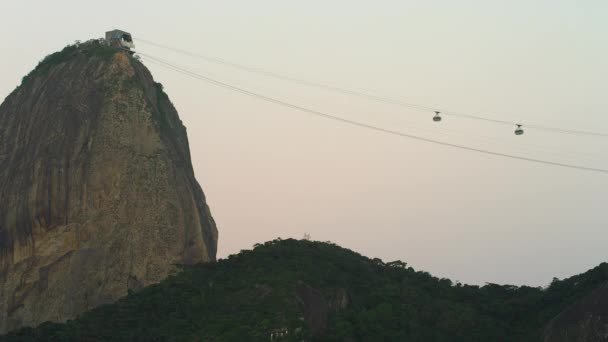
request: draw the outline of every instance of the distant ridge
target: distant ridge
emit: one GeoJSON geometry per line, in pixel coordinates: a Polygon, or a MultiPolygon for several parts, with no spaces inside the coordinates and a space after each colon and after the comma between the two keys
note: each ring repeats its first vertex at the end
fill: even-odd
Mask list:
{"type": "Polygon", "coordinates": [[[277,239],[211,264],[185,266],[181,272],[160,283],[134,293],[114,304],[98,308],[66,324],[44,324],[36,329],[23,329],[4,337],[0,341],[43,341],[47,340],[74,341],[267,341],[271,339],[282,341],[577,341],[601,341],[585,338],[586,330],[570,330],[568,326],[579,326],[595,309],[584,305],[586,296],[603,290],[608,279],[608,264],[603,264],[583,274],[563,280],[554,280],[547,289],[491,284],[481,287],[453,283],[449,280],[436,278],[425,272],[418,272],[399,261],[386,263],[378,259],[370,259],[330,243],[277,239]],[[576,307],[576,313],[565,327],[556,316],[576,307]],[[547,330],[568,328],[568,339],[554,338],[547,330]]]}

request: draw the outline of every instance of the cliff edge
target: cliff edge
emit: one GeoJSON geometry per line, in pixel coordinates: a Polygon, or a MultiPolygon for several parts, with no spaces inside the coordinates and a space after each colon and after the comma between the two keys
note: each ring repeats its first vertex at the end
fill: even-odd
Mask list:
{"type": "Polygon", "coordinates": [[[113,302],[127,293],[166,278],[176,265],[215,261],[218,233],[203,193],[194,175],[186,132],[172,103],[144,65],[124,51],[92,41],[78,46],[71,46],[46,58],[0,106],[0,333],[24,326],[35,326],[46,321],[65,321],[99,305],[113,302]]]}

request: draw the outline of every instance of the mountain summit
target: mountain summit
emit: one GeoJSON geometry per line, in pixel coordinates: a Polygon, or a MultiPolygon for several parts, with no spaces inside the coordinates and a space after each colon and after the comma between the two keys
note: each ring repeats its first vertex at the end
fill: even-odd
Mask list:
{"type": "Polygon", "coordinates": [[[218,234],[203,193],[194,176],[186,131],[175,109],[159,83],[155,83],[148,69],[126,51],[94,40],[83,44],[70,46],[44,59],[0,107],[0,332],[24,326],[35,326],[46,321],[66,321],[91,308],[115,301],[129,292],[160,281],[171,273],[175,264],[193,264],[215,260],[218,234]]]}

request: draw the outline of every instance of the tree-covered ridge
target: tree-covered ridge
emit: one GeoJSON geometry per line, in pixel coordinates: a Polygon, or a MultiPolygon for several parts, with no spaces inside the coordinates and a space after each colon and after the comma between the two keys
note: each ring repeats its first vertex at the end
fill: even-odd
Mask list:
{"type": "Polygon", "coordinates": [[[35,329],[25,328],[0,339],[6,341],[265,341],[278,331],[286,333],[278,340],[359,341],[539,341],[543,325],[577,299],[593,290],[608,279],[608,264],[603,264],[583,274],[562,281],[555,279],[547,289],[490,284],[482,287],[458,284],[417,271],[400,261],[385,263],[378,259],[370,259],[330,243],[290,240],[271,241],[214,263],[182,268],[181,272],[158,284],[134,293],[114,304],[100,307],[67,324],[46,323],[35,329]],[[306,307],[315,307],[300,296],[301,289],[319,293],[328,310],[307,311],[306,307]],[[317,315],[321,322],[325,313],[327,320],[321,330],[310,325],[310,315],[317,315]]]}

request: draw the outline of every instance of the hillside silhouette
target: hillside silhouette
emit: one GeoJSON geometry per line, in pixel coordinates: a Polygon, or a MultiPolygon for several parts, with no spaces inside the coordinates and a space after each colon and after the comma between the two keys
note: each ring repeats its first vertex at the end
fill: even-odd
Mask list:
{"type": "Polygon", "coordinates": [[[484,286],[466,285],[434,277],[426,272],[417,271],[400,261],[384,262],[379,259],[371,259],[331,243],[302,240],[284,240],[276,239],[214,263],[182,267],[181,271],[158,284],[130,294],[116,303],[97,308],[65,324],[45,323],[35,329],[25,328],[3,337],[0,341],[220,341],[269,340],[272,334],[274,340],[367,341],[539,341],[549,334],[546,327],[555,317],[582,298],[596,291],[608,280],[608,264],[603,264],[583,274],[563,280],[555,280],[546,288],[490,284],[484,286]]]}

